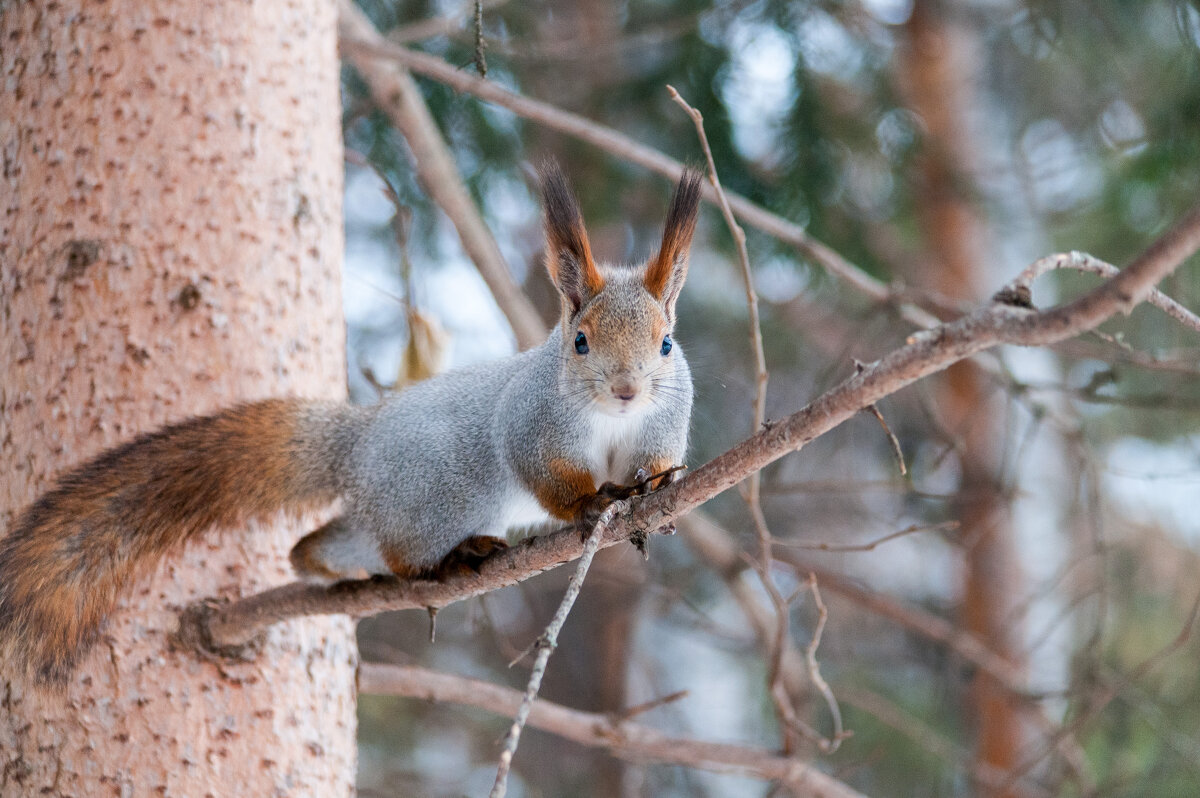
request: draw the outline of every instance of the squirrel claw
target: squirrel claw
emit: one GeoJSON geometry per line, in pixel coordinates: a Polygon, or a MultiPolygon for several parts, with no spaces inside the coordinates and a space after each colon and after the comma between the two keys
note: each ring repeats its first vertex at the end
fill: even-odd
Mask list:
{"type": "Polygon", "coordinates": [[[637,495],[645,495],[662,489],[675,482],[677,473],[686,469],[687,465],[677,465],[652,475],[648,475],[645,469],[639,468],[635,476],[637,495]]]}
{"type": "Polygon", "coordinates": [[[640,484],[628,486],[619,484],[612,482],[604,482],[597,490],[596,495],[612,500],[621,500],[626,499],[635,494],[640,486],[640,484]]]}
{"type": "Polygon", "coordinates": [[[618,491],[624,487],[611,483],[604,483],[596,493],[586,498],[581,504],[575,516],[575,525],[580,534],[581,541],[586,541],[606,508],[617,500],[627,498],[627,495],[620,495],[618,491]]]}
{"type": "Polygon", "coordinates": [[[496,553],[510,548],[506,541],[498,537],[478,535],[464,539],[435,567],[434,576],[438,581],[443,581],[452,576],[478,574],[484,562],[496,553]]]}
{"type": "MultiPolygon", "coordinates": [[[[637,496],[645,496],[674,482],[676,473],[687,468],[683,465],[678,465],[655,474],[649,474],[645,468],[638,468],[634,476],[634,483],[630,485],[623,485],[608,481],[599,486],[595,494],[587,497],[582,501],[575,517],[575,524],[580,533],[582,540],[586,540],[605,509],[615,501],[628,499],[637,496]]],[[[673,534],[675,530],[672,523],[668,532],[664,526],[664,534],[673,534]]]]}

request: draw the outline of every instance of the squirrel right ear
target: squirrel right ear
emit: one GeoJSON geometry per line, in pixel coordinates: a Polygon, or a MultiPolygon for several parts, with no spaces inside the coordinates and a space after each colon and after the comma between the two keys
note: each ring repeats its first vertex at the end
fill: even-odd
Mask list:
{"type": "Polygon", "coordinates": [[[551,160],[544,163],[540,170],[545,216],[546,252],[546,265],[552,280],[574,313],[603,290],[605,282],[593,259],[578,203],[556,162],[551,160]]]}
{"type": "Polygon", "coordinates": [[[663,304],[668,319],[674,319],[674,306],[686,277],[689,250],[695,228],[704,177],[702,173],[692,168],[685,168],[676,189],[668,212],[660,250],[647,264],[644,280],[647,290],[663,304]]]}

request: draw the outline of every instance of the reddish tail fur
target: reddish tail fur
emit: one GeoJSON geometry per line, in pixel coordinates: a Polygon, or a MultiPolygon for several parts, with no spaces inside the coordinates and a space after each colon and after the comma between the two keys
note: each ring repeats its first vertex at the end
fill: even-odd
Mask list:
{"type": "Polygon", "coordinates": [[[233,408],[211,416],[191,419],[143,436],[109,451],[65,474],[56,486],[18,516],[7,536],[0,540],[0,641],[10,660],[40,682],[62,682],[95,641],[122,590],[133,579],[145,574],[167,553],[212,526],[230,527],[286,507],[300,509],[330,502],[338,494],[338,447],[331,438],[335,420],[349,410],[290,400],[269,400],[233,408]]]}

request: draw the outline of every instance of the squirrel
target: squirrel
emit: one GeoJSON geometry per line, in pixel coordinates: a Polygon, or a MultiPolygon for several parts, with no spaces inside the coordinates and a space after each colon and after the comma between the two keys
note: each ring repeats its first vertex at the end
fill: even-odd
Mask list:
{"type": "Polygon", "coordinates": [[[685,453],[692,401],[691,372],[672,334],[698,211],[702,176],[687,169],[675,189],[658,253],[639,266],[596,264],[577,201],[555,163],[541,169],[547,268],[561,298],[561,319],[542,345],[514,356],[443,373],[367,407],[294,399],[266,399],[183,421],[136,438],[74,468],[17,517],[0,544],[0,649],[30,680],[61,685],[97,638],[123,590],[185,542],[216,526],[227,529],[280,510],[305,511],[343,500],[341,514],[302,538],[290,552],[291,563],[301,577],[328,581],[372,575],[441,579],[505,547],[508,529],[557,519],[583,526],[633,482],[646,491],[667,485],[685,453]]]}

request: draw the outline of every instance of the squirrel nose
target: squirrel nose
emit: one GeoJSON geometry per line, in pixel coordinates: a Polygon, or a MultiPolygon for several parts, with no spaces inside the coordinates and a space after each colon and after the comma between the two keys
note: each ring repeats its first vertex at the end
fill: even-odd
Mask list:
{"type": "Polygon", "coordinates": [[[612,394],[618,399],[624,402],[630,402],[637,396],[637,388],[630,381],[621,381],[612,384],[610,388],[612,394]]]}

